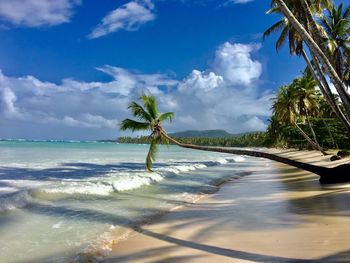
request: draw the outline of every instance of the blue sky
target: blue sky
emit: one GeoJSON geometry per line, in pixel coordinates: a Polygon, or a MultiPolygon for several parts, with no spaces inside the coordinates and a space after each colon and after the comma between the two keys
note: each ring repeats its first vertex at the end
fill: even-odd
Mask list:
{"type": "Polygon", "coordinates": [[[114,138],[121,134],[116,123],[129,116],[126,108],[129,101],[135,99],[142,91],[154,93],[160,99],[160,106],[163,111],[174,111],[177,117],[172,124],[166,126],[169,131],[189,129],[205,129],[222,128],[234,133],[265,129],[270,112],[271,97],[278,87],[291,81],[304,67],[303,60],[289,56],[286,47],[276,53],[274,45],[276,36],[262,41],[262,32],[280,17],[265,15],[270,0],[235,1],[219,0],[138,0],[129,1],[107,0],[102,1],[92,0],[1,0],[0,8],[0,138],[70,139],[91,139],[114,138]]]}

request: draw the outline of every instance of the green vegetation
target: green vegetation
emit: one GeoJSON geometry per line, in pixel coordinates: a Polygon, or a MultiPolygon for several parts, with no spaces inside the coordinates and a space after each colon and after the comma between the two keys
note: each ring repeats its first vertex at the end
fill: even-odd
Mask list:
{"type": "Polygon", "coordinates": [[[224,130],[204,130],[200,131],[196,130],[187,130],[189,131],[185,131],[173,133],[169,134],[170,136],[180,138],[178,137],[185,138],[199,138],[197,137],[204,138],[212,138],[229,137],[236,136],[238,135],[231,134],[224,130]]]}
{"type": "MultiPolygon", "coordinates": [[[[178,141],[182,143],[188,144],[192,144],[204,146],[212,146],[235,147],[262,147],[266,146],[266,132],[259,132],[257,133],[252,133],[234,137],[233,136],[227,137],[172,137],[178,141]]],[[[146,136],[140,137],[122,137],[118,138],[118,143],[125,143],[146,144],[150,143],[150,138],[146,136]]]]}

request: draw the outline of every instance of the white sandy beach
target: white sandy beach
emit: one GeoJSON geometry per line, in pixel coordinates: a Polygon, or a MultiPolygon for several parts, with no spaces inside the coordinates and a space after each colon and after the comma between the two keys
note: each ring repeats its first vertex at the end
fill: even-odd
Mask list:
{"type": "MultiPolygon", "coordinates": [[[[128,239],[121,241],[114,245],[112,252],[104,262],[266,262],[350,262],[350,184],[345,184],[321,186],[316,175],[285,165],[266,160],[265,167],[258,166],[253,168],[253,174],[232,181],[223,185],[217,193],[206,196],[196,203],[169,213],[153,224],[141,227],[134,232],[128,239]]],[[[333,162],[328,161],[330,156],[325,157],[313,151],[278,150],[281,155],[319,165],[333,166],[349,160],[333,162]]]]}

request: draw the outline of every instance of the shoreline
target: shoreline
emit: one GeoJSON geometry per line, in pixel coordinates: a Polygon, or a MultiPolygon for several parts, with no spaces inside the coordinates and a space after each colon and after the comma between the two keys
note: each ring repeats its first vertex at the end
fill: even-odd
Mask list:
{"type": "MultiPolygon", "coordinates": [[[[296,253],[285,247],[281,248],[277,251],[255,241],[261,230],[258,226],[259,221],[250,223],[260,231],[255,234],[245,230],[244,224],[240,227],[231,227],[238,222],[246,220],[249,226],[250,217],[245,213],[244,209],[251,210],[244,205],[238,216],[228,215],[220,208],[227,203],[226,209],[232,213],[241,206],[237,200],[247,198],[246,203],[253,197],[256,209],[259,213],[259,206],[266,207],[267,211],[261,211],[263,216],[270,217],[274,215],[279,219],[279,215],[272,211],[269,215],[265,202],[279,202],[286,203],[305,198],[316,198],[329,195],[336,199],[340,199],[342,204],[346,201],[350,201],[350,187],[345,184],[324,187],[319,185],[317,176],[285,165],[266,160],[264,168],[247,176],[221,183],[216,192],[212,194],[205,194],[195,203],[183,206],[169,212],[148,224],[135,228],[126,239],[112,245],[112,251],[103,262],[145,262],[149,259],[156,260],[151,262],[201,262],[204,256],[207,263],[217,261],[223,262],[237,260],[233,262],[272,262],[307,261],[317,258],[326,260],[325,255],[318,255],[314,250],[316,245],[309,246],[312,252],[304,254],[296,253]],[[299,186],[291,192],[281,188],[277,196],[271,196],[271,200],[263,196],[259,196],[256,192],[270,190],[274,187],[281,187],[281,183],[291,186],[299,186]],[[228,224],[218,224],[217,229],[214,233],[199,231],[204,228],[210,229],[212,223],[218,223],[223,221],[228,224]],[[245,246],[236,241],[229,240],[231,236],[240,236],[249,243],[254,243],[245,246]],[[268,189],[258,189],[254,191],[249,187],[262,184],[268,189]],[[202,214],[200,208],[205,207],[207,215],[202,214]],[[201,235],[201,240],[193,238],[201,235]],[[191,221],[197,218],[197,223],[191,221]],[[242,187],[242,191],[237,186],[242,187]],[[223,211],[223,215],[219,216],[223,211]]],[[[289,226],[285,229],[277,224],[277,231],[268,230],[264,235],[270,239],[277,238],[283,244],[288,236],[294,233],[299,241],[301,236],[305,234],[304,240],[323,231],[320,226],[311,228],[300,223],[305,215],[291,212],[292,219],[298,221],[290,231],[289,226]]],[[[267,149],[272,153],[276,153],[299,160],[329,167],[348,162],[349,158],[333,162],[328,161],[330,156],[322,156],[316,151],[298,151],[291,149],[267,149]]],[[[336,226],[332,220],[328,225],[339,230],[345,227],[345,223],[336,226]]],[[[329,254],[338,247],[343,247],[338,243],[328,250],[329,254]]],[[[348,233],[343,234],[349,236],[343,243],[350,244],[350,229],[348,233]]],[[[314,218],[322,226],[323,218],[314,218]]],[[[320,207],[320,212],[327,212],[327,207],[320,207]]],[[[345,220],[350,214],[350,207],[346,211],[345,220]]],[[[258,219],[253,214],[252,219],[258,219]]],[[[262,218],[260,223],[267,219],[262,218]]],[[[268,192],[264,194],[272,194],[268,192]]],[[[272,242],[272,246],[276,244],[272,242]]]]}
{"type": "Polygon", "coordinates": [[[216,179],[209,184],[210,188],[206,188],[194,195],[191,201],[178,201],[179,204],[166,211],[159,211],[154,214],[132,224],[119,226],[110,230],[109,232],[105,232],[98,240],[94,240],[90,245],[85,248],[73,258],[71,262],[100,262],[106,258],[117,244],[135,236],[143,226],[151,225],[159,221],[172,212],[188,208],[200,201],[220,191],[221,187],[242,177],[251,175],[253,172],[247,171],[236,173],[228,178],[222,178],[216,179]],[[108,235],[108,239],[103,239],[104,235],[108,235]]]}

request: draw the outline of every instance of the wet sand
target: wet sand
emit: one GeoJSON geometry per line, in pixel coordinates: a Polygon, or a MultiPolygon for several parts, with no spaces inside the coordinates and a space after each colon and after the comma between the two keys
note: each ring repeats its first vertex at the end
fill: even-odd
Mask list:
{"type": "MultiPolygon", "coordinates": [[[[223,185],[217,193],[209,195],[197,202],[167,214],[155,223],[138,228],[129,238],[115,245],[112,252],[104,262],[261,262],[350,262],[350,184],[341,184],[329,186],[321,186],[316,175],[285,165],[266,160],[262,165],[256,166],[252,174],[232,181],[223,185]]],[[[284,156],[313,163],[319,165],[333,166],[346,161],[329,162],[329,157],[324,157],[317,152],[310,151],[272,150],[284,156]]]]}

